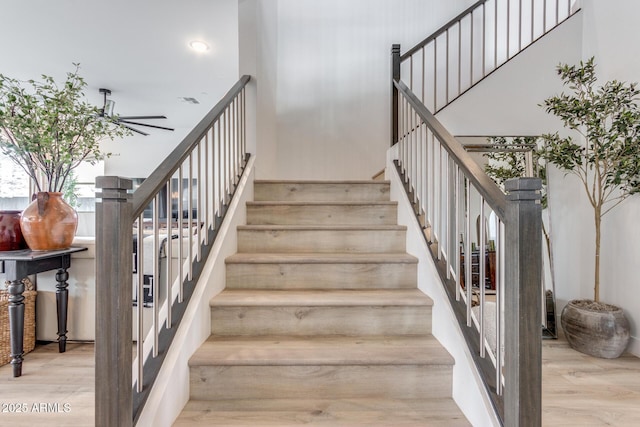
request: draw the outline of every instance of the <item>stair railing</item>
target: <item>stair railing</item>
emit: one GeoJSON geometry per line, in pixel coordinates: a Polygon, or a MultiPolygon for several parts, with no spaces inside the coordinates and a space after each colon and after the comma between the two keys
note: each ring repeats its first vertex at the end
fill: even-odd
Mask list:
{"type": "Polygon", "coordinates": [[[245,88],[250,78],[244,75],[143,183],[132,193],[132,180],[113,176],[98,177],[96,181],[100,201],[96,203],[96,259],[95,426],[131,426],[136,423],[173,340],[248,159],[246,148],[246,103],[245,88]]]}
{"type": "Polygon", "coordinates": [[[420,224],[443,284],[488,394],[501,421],[508,426],[541,425],[541,232],[540,179],[530,178],[511,179],[505,184],[506,196],[471,158],[461,145],[433,115],[578,11],[574,0],[483,0],[474,4],[423,41],[402,55],[398,44],[392,47],[391,143],[397,146],[396,166],[420,224]]]}
{"type": "Polygon", "coordinates": [[[403,80],[428,108],[435,114],[459,97],[480,81],[577,12],[576,0],[481,0],[471,6],[414,47],[398,57],[402,65],[399,71],[403,80]]]}
{"type": "Polygon", "coordinates": [[[506,196],[471,158],[461,145],[426,108],[418,97],[401,81],[394,81],[399,95],[399,137],[395,164],[420,224],[443,285],[478,371],[499,418],[506,426],[533,426],[541,424],[541,231],[540,180],[536,178],[509,179],[505,184],[506,196]]]}

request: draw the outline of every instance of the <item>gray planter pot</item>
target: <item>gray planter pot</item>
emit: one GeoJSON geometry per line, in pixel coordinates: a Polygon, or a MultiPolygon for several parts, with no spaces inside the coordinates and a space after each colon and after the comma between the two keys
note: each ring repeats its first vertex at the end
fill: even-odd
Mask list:
{"type": "Polygon", "coordinates": [[[630,337],[630,325],[621,308],[612,305],[601,303],[595,303],[589,300],[572,300],[564,308],[561,315],[561,322],[567,341],[573,349],[592,356],[611,359],[619,357],[627,347],[630,337]]]}

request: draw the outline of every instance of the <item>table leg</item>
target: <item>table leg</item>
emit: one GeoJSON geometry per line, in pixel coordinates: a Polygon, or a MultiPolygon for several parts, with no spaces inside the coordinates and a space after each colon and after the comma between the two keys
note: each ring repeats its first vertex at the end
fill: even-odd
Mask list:
{"type": "Polygon", "coordinates": [[[9,304],[8,308],[9,314],[10,333],[11,361],[13,368],[13,377],[20,377],[22,373],[23,352],[24,326],[24,312],[25,310],[23,294],[25,287],[21,280],[13,280],[8,287],[9,296],[8,300],[9,304]]]}
{"type": "Polygon", "coordinates": [[[66,269],[58,269],[56,276],[57,285],[56,296],[57,309],[58,333],[59,352],[61,353],[66,351],[67,329],[68,295],[68,284],[67,282],[69,275],[66,269]]]}

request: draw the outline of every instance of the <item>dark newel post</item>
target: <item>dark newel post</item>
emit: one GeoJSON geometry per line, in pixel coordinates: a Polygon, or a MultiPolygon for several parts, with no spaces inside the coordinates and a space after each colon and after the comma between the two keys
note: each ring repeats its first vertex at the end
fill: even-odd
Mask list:
{"type": "Polygon", "coordinates": [[[505,304],[505,388],[504,392],[505,406],[505,425],[511,427],[528,426],[541,426],[541,277],[542,265],[541,256],[542,240],[540,195],[541,181],[537,178],[519,178],[506,181],[505,186],[508,200],[506,238],[506,254],[518,254],[506,263],[505,304]]]}
{"type": "Polygon", "coordinates": [[[398,91],[394,84],[394,81],[400,81],[400,70],[401,66],[400,55],[400,44],[392,44],[392,67],[391,74],[392,78],[391,87],[391,139],[390,143],[392,147],[398,140],[398,121],[399,109],[398,91]]]}
{"type": "Polygon", "coordinates": [[[95,349],[95,423],[96,427],[131,426],[133,421],[132,386],[132,210],[131,195],[126,192],[133,187],[131,180],[115,177],[103,177],[96,178],[97,196],[101,201],[96,203],[96,326],[95,349]]]}

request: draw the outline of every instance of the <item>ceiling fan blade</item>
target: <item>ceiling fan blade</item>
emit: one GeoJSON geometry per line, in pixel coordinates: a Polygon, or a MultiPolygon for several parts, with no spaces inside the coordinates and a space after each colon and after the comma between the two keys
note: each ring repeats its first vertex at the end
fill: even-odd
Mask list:
{"type": "Polygon", "coordinates": [[[141,126],[171,131],[175,130],[172,128],[142,123],[129,121],[127,120],[119,120],[119,123],[124,123],[132,125],[141,126]]]}
{"type": "Polygon", "coordinates": [[[130,130],[144,136],[148,136],[149,134],[139,130],[127,125],[122,123],[123,122],[118,122],[117,124],[130,130]]]}
{"type": "Polygon", "coordinates": [[[119,119],[130,120],[150,119],[166,119],[167,117],[163,115],[151,115],[147,116],[119,116],[119,119]]]}

